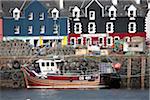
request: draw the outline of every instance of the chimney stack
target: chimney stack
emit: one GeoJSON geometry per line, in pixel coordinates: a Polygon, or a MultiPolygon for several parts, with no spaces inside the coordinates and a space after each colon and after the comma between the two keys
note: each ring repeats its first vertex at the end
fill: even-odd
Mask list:
{"type": "Polygon", "coordinates": [[[117,5],[118,4],[118,0],[112,0],[113,5],[117,5]]]}
{"type": "Polygon", "coordinates": [[[59,0],[59,5],[60,9],[64,9],[64,1],[63,0],[59,0]]]}

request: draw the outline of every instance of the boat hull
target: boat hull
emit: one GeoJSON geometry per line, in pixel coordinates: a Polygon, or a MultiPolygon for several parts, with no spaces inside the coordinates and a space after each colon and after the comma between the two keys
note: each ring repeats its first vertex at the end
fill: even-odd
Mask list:
{"type": "MultiPolygon", "coordinates": [[[[89,89],[98,88],[102,88],[106,87],[104,85],[100,85],[100,81],[99,78],[94,80],[57,80],[45,79],[34,76],[31,76],[24,68],[23,71],[25,79],[26,87],[29,88],[40,88],[55,89],[89,89]]],[[[65,77],[67,76],[62,76],[65,77]]]]}

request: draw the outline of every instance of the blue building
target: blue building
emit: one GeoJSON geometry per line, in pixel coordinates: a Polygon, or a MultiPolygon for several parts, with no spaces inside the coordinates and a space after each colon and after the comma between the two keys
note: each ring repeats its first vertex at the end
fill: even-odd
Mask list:
{"type": "Polygon", "coordinates": [[[57,43],[61,44],[65,40],[67,41],[66,37],[68,33],[67,24],[67,17],[59,17],[59,11],[55,8],[51,10],[49,10],[45,7],[39,2],[35,0],[36,1],[31,1],[24,9],[23,11],[20,11],[20,9],[16,8],[11,11],[12,13],[12,17],[3,17],[4,24],[3,22],[4,41],[5,40],[16,39],[21,39],[29,42],[35,46],[38,46],[43,44],[47,44],[51,46],[53,46],[57,43]],[[48,13],[51,13],[52,16],[48,16],[51,15],[48,13]]]}

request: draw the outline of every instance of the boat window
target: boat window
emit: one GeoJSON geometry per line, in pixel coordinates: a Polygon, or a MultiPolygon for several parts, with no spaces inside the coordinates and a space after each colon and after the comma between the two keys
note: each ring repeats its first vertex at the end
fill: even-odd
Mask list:
{"type": "Polygon", "coordinates": [[[42,64],[43,68],[45,65],[45,63],[43,61],[42,64]]]}
{"type": "Polygon", "coordinates": [[[51,66],[54,66],[54,62],[53,63],[52,61],[51,66]]]}
{"type": "Polygon", "coordinates": [[[48,63],[47,61],[46,66],[49,66],[49,62],[48,63]]]}

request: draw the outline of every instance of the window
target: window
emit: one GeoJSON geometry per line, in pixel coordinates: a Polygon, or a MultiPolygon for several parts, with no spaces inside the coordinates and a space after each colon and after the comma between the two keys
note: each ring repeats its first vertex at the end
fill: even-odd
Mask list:
{"type": "Polygon", "coordinates": [[[77,13],[78,15],[78,12],[74,12],[75,15],[74,15],[76,19],[78,17],[77,13]]]}
{"type": "Polygon", "coordinates": [[[89,18],[91,20],[95,20],[95,11],[90,11],[89,18]]]}
{"type": "Polygon", "coordinates": [[[20,26],[15,26],[14,28],[14,32],[15,34],[19,34],[20,32],[20,26]]]}
{"type": "Polygon", "coordinates": [[[47,68],[49,66],[49,62],[47,62],[46,64],[47,68]]]}
{"type": "Polygon", "coordinates": [[[54,62],[51,62],[51,66],[54,66],[54,62]]]}
{"type": "Polygon", "coordinates": [[[130,17],[134,17],[134,11],[130,11],[130,17]]]}
{"type": "Polygon", "coordinates": [[[71,38],[70,40],[70,44],[73,45],[75,45],[75,40],[76,42],[75,38],[71,38]]]}
{"type": "Polygon", "coordinates": [[[53,29],[53,33],[56,35],[58,35],[58,28],[59,28],[57,24],[54,24],[53,29]]]}
{"type": "Polygon", "coordinates": [[[86,40],[86,44],[89,45],[91,45],[91,38],[87,38],[86,40]]]}
{"type": "Polygon", "coordinates": [[[80,44],[81,46],[82,42],[82,38],[78,38],[78,44],[80,44]]]}
{"type": "Polygon", "coordinates": [[[43,34],[45,33],[45,26],[40,26],[40,33],[43,34]]]}
{"type": "Polygon", "coordinates": [[[136,23],[134,22],[130,22],[128,26],[128,29],[129,33],[135,33],[136,31],[136,23]]]}
{"type": "Polygon", "coordinates": [[[113,38],[109,37],[107,39],[107,45],[112,45],[112,39],[113,38]]]}
{"type": "Polygon", "coordinates": [[[130,37],[125,37],[124,40],[126,42],[130,42],[130,37]]]}
{"type": "Polygon", "coordinates": [[[106,32],[109,33],[113,33],[114,31],[113,27],[114,27],[113,23],[111,22],[107,22],[106,27],[106,32]]]}
{"type": "Polygon", "coordinates": [[[45,63],[43,61],[42,64],[43,68],[45,65],[45,63]]]}
{"type": "Polygon", "coordinates": [[[92,23],[89,23],[88,28],[88,32],[91,33],[95,33],[96,31],[96,26],[94,22],[90,22],[92,23]]]}
{"type": "Polygon", "coordinates": [[[111,39],[109,37],[107,41],[109,41],[106,43],[111,44],[111,39]]]}
{"type": "Polygon", "coordinates": [[[99,40],[99,44],[103,44],[103,37],[100,37],[99,40]]]}
{"type": "Polygon", "coordinates": [[[78,34],[82,33],[82,27],[81,23],[75,23],[74,30],[75,33],[78,34]]]}
{"type": "Polygon", "coordinates": [[[29,13],[28,18],[28,20],[33,20],[33,13],[29,13]]]}
{"type": "Polygon", "coordinates": [[[114,15],[114,11],[110,11],[110,17],[112,17],[113,19],[114,15]]]}
{"type": "Polygon", "coordinates": [[[115,37],[114,38],[114,42],[119,40],[121,39],[117,36],[115,37]]]}
{"type": "Polygon", "coordinates": [[[32,34],[33,27],[32,26],[28,26],[28,34],[32,34]]]}
{"type": "Polygon", "coordinates": [[[57,16],[56,12],[53,12],[53,18],[56,18],[56,14],[57,16]]]}
{"type": "Polygon", "coordinates": [[[40,13],[39,18],[39,20],[44,20],[44,13],[40,13]]]}

